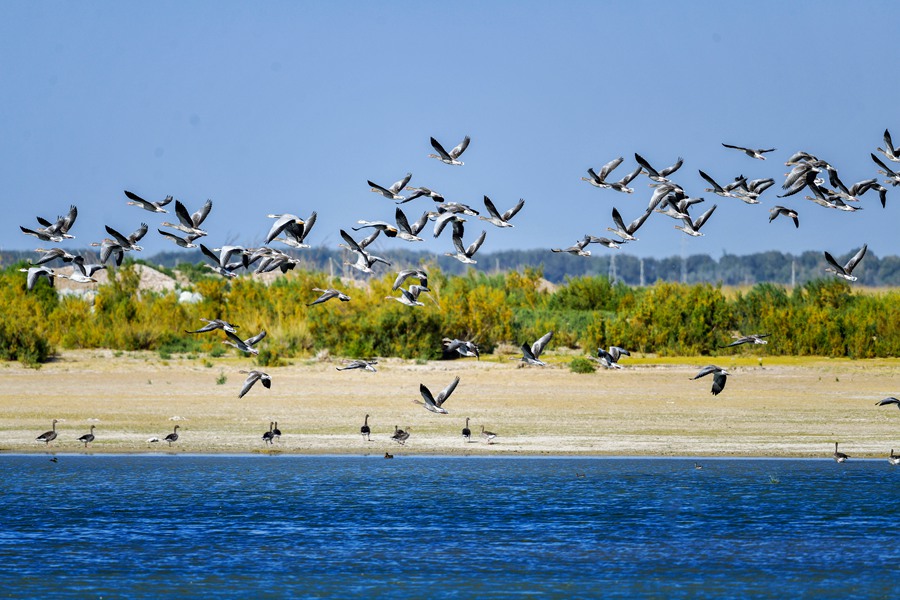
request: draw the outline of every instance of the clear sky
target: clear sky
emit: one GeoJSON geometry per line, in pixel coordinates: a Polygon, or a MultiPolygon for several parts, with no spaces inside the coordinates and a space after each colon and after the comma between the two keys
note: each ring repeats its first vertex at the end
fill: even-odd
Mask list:
{"type": "MultiPolygon", "coordinates": [[[[646,208],[651,193],[646,176],[636,179],[632,196],[594,188],[580,178],[617,156],[626,158],[614,180],[633,168],[635,151],[661,169],[683,156],[686,164],[671,178],[718,209],[699,238],[687,238],[668,217],[653,215],[623,252],[645,257],[703,253],[826,250],[842,255],[865,242],[879,256],[899,254],[900,187],[889,190],[887,210],[870,191],[856,214],[824,209],[798,196],[777,200],[789,155],[804,149],[834,164],[846,184],[877,175],[870,157],[889,127],[900,145],[900,79],[896,71],[900,2],[667,2],[228,2],[41,2],[6,0],[0,21],[0,201],[4,209],[0,249],[27,249],[45,245],[19,231],[19,225],[34,226],[37,214],[53,220],[76,203],[80,214],[65,248],[78,248],[105,237],[104,224],[129,234],[144,220],[152,227],[142,244],[148,253],[177,248],[155,232],[163,217],[126,205],[125,188],[154,201],[173,194],[194,211],[208,198],[215,204],[205,225],[209,247],[229,243],[260,245],[271,223],[266,213],[319,214],[309,242],[334,247],[357,219],[393,220],[394,202],[370,192],[366,179],[388,185],[412,171],[412,185],[424,185],[480,209],[486,193],[502,212],[523,197],[527,203],[508,230],[468,219],[466,244],[487,228],[483,251],[569,246],[584,234],[605,235],[614,205],[629,222],[646,208]],[[756,207],[707,193],[698,168],[725,183],[737,175],[777,179],[756,207]],[[428,158],[430,135],[452,147],[468,134],[473,139],[458,168],[428,158]],[[784,204],[800,211],[799,231],[786,219],[768,223],[768,207],[784,204]],[[721,146],[721,142],[777,150],[762,162],[721,146]]],[[[452,250],[449,234],[414,245],[400,240],[381,241],[381,248],[402,247],[440,252],[452,250]]],[[[412,221],[434,203],[423,197],[402,206],[412,221]]],[[[595,254],[612,252],[594,245],[595,254]]]]}

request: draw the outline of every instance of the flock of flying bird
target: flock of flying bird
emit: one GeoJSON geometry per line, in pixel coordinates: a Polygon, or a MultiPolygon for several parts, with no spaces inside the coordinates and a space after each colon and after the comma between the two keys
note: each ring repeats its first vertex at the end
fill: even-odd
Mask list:
{"type": "MultiPolygon", "coordinates": [[[[353,231],[372,230],[361,240],[341,228],[342,246],[357,257],[346,264],[364,273],[373,273],[375,264],[391,266],[391,262],[366,250],[380,234],[410,242],[423,241],[420,235],[431,220],[435,239],[450,225],[453,252],[444,253],[466,264],[476,264],[474,257],[488,236],[485,230],[467,245],[464,241],[466,217],[476,217],[499,228],[508,228],[526,202],[522,199],[502,214],[487,195],[482,198],[487,217],[467,204],[449,201],[431,188],[409,186],[410,174],[386,187],[368,180],[371,191],[395,202],[394,222],[359,220],[353,231]],[[430,198],[434,205],[411,224],[400,206],[419,198],[430,198]]],[[[684,164],[682,157],[666,168],[656,169],[638,153],[633,154],[637,165],[618,181],[609,180],[614,170],[625,161],[619,156],[582,179],[595,187],[632,195],[635,189],[628,186],[638,177],[646,174],[653,189],[647,208],[627,225],[617,208],[612,209],[613,227],[607,227],[618,239],[587,234],[570,247],[550,250],[590,257],[589,244],[598,244],[614,249],[639,239],[634,234],[654,212],[680,221],[674,228],[696,238],[717,208],[715,204],[695,218],[690,215],[691,207],[705,199],[691,196],[672,177],[684,164]]],[[[240,268],[259,273],[292,270],[299,262],[292,255],[267,245],[275,241],[294,249],[308,248],[307,238],[316,221],[317,212],[304,219],[294,214],[268,214],[274,221],[261,248],[226,245],[212,249],[196,241],[208,234],[201,228],[213,205],[210,199],[192,214],[180,200],[173,201],[178,223],[162,222],[158,233],[183,248],[199,248],[209,269],[226,278],[235,277],[240,268]]],[[[805,198],[824,207],[850,212],[859,210],[860,197],[870,191],[876,191],[884,208],[887,191],[874,177],[846,186],[832,164],[802,150],[791,156],[784,165],[792,167],[782,186],[781,199],[809,190],[805,198]]],[[[128,236],[107,225],[107,237],[90,245],[99,248],[99,263],[86,263],[83,256],[73,255],[58,247],[36,250],[42,256],[27,269],[26,288],[31,290],[40,278],[64,277],[78,283],[97,282],[93,275],[111,262],[120,266],[126,253],[142,251],[138,244],[150,228],[145,222],[128,236]],[[73,271],[66,275],[46,265],[56,259],[73,265],[73,271]]],[[[711,186],[704,191],[750,204],[759,204],[761,194],[776,183],[773,178],[749,180],[741,174],[723,186],[701,169],[698,174],[711,186]]],[[[426,272],[420,268],[400,270],[392,288],[401,295],[386,298],[411,307],[424,305],[419,295],[430,292],[426,272]],[[404,285],[409,278],[419,283],[404,285]]],[[[73,204],[68,213],[54,222],[38,216],[39,227],[20,226],[21,232],[55,244],[74,237],[70,232],[79,212],[73,204]]],[[[202,319],[207,325],[186,333],[199,334],[222,329],[227,338],[222,341],[246,354],[257,355],[256,345],[267,336],[265,330],[243,340],[237,333],[237,326],[222,319],[202,319]]],[[[443,406],[460,382],[458,377],[436,395],[421,383],[419,405],[434,413],[448,414],[443,406]]],[[[868,251],[865,243],[854,256],[842,265],[826,250],[826,271],[853,282],[858,278],[851,273],[868,251]]],[[[468,136],[448,152],[434,137],[430,141],[435,153],[427,156],[457,167],[471,140],[468,136]]],[[[553,335],[552,330],[531,344],[521,344],[523,364],[545,366],[540,356],[553,335]]],[[[127,190],[128,205],[164,215],[174,197],[151,202],[127,190]]],[[[622,368],[617,361],[630,352],[616,345],[606,350],[600,347],[594,360],[607,369],[622,368]]],[[[466,357],[479,357],[478,347],[473,341],[445,338],[444,351],[466,357]]],[[[713,375],[712,395],[723,391],[729,372],[713,364],[702,368],[692,379],[713,375]]],[[[240,371],[247,376],[238,395],[240,399],[259,381],[269,389],[272,377],[259,370],[240,371]]],[[[308,303],[309,308],[333,300],[350,301],[348,294],[333,288],[313,288],[321,295],[308,303]]],[[[900,175],[872,152],[871,158],[890,186],[900,186],[900,175]]],[[[889,162],[900,163],[900,147],[894,147],[888,130],[884,130],[884,148],[876,148],[889,162]]],[[[799,211],[779,204],[769,210],[769,223],[783,215],[799,227],[799,211]]],[[[741,151],[753,159],[764,160],[775,148],[751,148],[722,143],[725,148],[741,151]]],[[[377,360],[346,360],[338,370],[363,369],[374,373],[377,360]]],[[[736,337],[729,347],[746,343],[765,344],[768,333],[736,337]]],[[[409,431],[396,428],[390,439],[404,445],[409,437],[409,431]]],[[[56,419],[51,430],[36,439],[49,443],[56,438],[56,419]]],[[[371,433],[367,415],[359,432],[369,441],[371,433]]],[[[278,436],[271,425],[262,438],[269,444],[278,436]]],[[[165,439],[170,444],[178,439],[178,425],[165,439]]],[[[90,433],[78,439],[87,446],[94,438],[92,425],[90,433]]],[[[482,428],[482,434],[489,444],[497,435],[482,428]]],[[[468,418],[461,434],[468,440],[471,435],[468,418]]],[[[837,452],[837,443],[834,457],[841,462],[848,457],[837,452]]],[[[900,402],[888,397],[880,405],[900,402]]]]}

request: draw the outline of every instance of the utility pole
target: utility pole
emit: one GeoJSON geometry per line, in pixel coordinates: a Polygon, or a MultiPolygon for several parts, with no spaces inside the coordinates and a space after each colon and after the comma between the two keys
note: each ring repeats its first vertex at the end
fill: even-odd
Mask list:
{"type": "Polygon", "coordinates": [[[640,267],[640,276],[639,283],[640,287],[644,287],[645,285],[644,266],[644,260],[645,259],[641,258],[639,263],[640,267]]]}

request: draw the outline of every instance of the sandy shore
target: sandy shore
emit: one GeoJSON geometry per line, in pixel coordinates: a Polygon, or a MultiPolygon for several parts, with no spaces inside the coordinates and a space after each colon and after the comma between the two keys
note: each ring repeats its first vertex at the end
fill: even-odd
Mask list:
{"type": "Polygon", "coordinates": [[[258,384],[242,399],[237,398],[245,376],[237,371],[254,367],[249,359],[235,357],[162,360],[157,354],[71,351],[36,370],[13,363],[0,363],[0,452],[130,452],[251,453],[268,451],[261,438],[271,419],[284,431],[273,451],[305,454],[419,454],[739,456],[830,457],[836,440],[851,457],[885,457],[892,447],[900,449],[900,410],[874,406],[883,396],[900,396],[900,360],[765,359],[762,367],[757,357],[714,359],[732,373],[721,396],[710,395],[711,378],[689,381],[699,366],[712,362],[706,357],[674,364],[635,359],[623,370],[574,375],[564,363],[546,368],[524,367],[505,359],[441,361],[423,364],[397,360],[381,361],[378,372],[336,371],[337,361],[298,360],[289,366],[267,369],[274,382],[268,391],[258,384]],[[458,375],[462,380],[446,406],[450,415],[436,415],[413,403],[422,382],[436,393],[458,375]],[[57,439],[48,447],[34,439],[59,418],[57,439]],[[163,437],[178,423],[180,438],[170,449],[165,443],[147,443],[148,437],[163,437]],[[410,429],[411,437],[404,447],[390,440],[395,425],[410,429]],[[372,442],[365,442],[358,433],[365,414],[371,414],[372,442]],[[97,439],[86,451],[78,439],[93,423],[97,439]],[[478,434],[482,425],[499,436],[488,446],[478,434]],[[467,444],[459,434],[468,416],[474,440],[467,444]]]}

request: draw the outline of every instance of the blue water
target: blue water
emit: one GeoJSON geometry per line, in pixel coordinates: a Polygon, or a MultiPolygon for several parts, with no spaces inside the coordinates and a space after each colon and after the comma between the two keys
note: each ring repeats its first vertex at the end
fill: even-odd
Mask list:
{"type": "Polygon", "coordinates": [[[401,457],[195,456],[60,456],[55,464],[47,456],[0,456],[0,596],[20,598],[51,595],[55,598],[251,597],[524,598],[650,597],[661,598],[897,598],[900,591],[900,529],[896,507],[900,492],[900,470],[884,461],[776,460],[702,460],[702,471],[687,459],[401,457]]]}

